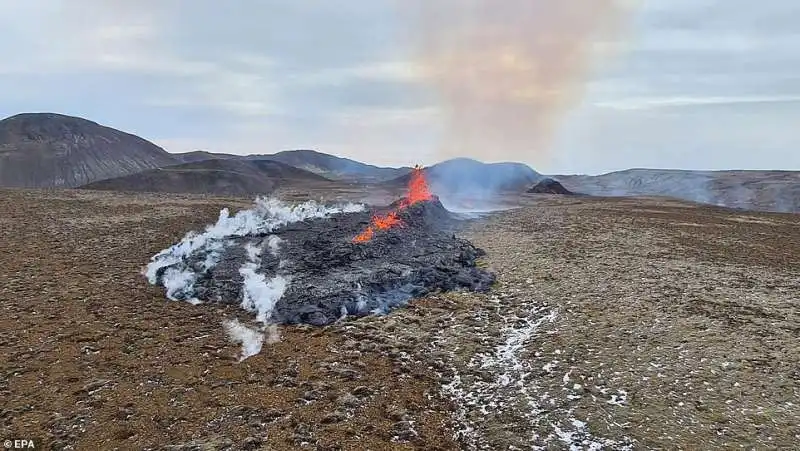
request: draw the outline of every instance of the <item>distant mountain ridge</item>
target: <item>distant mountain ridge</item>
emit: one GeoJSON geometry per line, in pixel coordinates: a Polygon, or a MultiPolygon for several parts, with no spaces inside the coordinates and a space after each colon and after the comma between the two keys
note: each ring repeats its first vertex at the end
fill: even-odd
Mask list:
{"type": "Polygon", "coordinates": [[[410,172],[411,168],[407,167],[396,168],[380,167],[356,161],[351,159],[335,156],[312,150],[288,150],[269,155],[249,155],[247,159],[269,159],[278,161],[334,179],[356,179],[362,181],[371,181],[375,182],[394,178],[410,172]]]}
{"type": "Polygon", "coordinates": [[[190,163],[210,160],[227,159],[238,159],[243,157],[238,155],[219,153],[212,153],[212,152],[197,150],[199,151],[195,151],[180,153],[173,153],[172,156],[180,163],[190,163]]]}
{"type": "MultiPolygon", "coordinates": [[[[173,154],[142,138],[81,118],[53,113],[23,113],[0,120],[0,187],[35,188],[65,188],[84,187],[134,191],[195,192],[243,195],[272,192],[276,187],[294,185],[300,187],[333,181],[370,185],[395,189],[405,187],[409,179],[410,167],[394,168],[380,167],[312,150],[289,150],[267,155],[238,155],[201,151],[173,154]]],[[[726,207],[785,212],[800,212],[800,171],[697,171],[637,168],[595,176],[581,175],[552,176],[568,191],[603,196],[665,196],[726,207]]],[[[475,198],[506,193],[524,193],[545,177],[523,163],[485,163],[467,158],[455,158],[425,168],[429,183],[436,194],[475,198]]]]}
{"type": "Polygon", "coordinates": [[[173,164],[177,160],[162,148],[137,136],[107,127],[85,119],[53,113],[23,113],[0,120],[0,186],[31,188],[66,188],[75,187],[98,180],[117,177],[173,164]]]}
{"type": "Polygon", "coordinates": [[[559,181],[569,190],[599,196],[666,196],[690,201],[727,207],[782,212],[800,212],[800,171],[768,171],[748,170],[702,171],[636,168],[594,176],[584,175],[558,175],[552,177],[559,181]]]}
{"type": "Polygon", "coordinates": [[[277,161],[265,160],[252,161],[233,159],[210,159],[163,167],[112,179],[103,180],[80,187],[85,189],[142,192],[184,193],[235,196],[251,196],[271,193],[283,186],[307,186],[329,182],[330,180],[313,173],[277,161]]]}
{"type": "Polygon", "coordinates": [[[199,151],[174,154],[177,159],[183,162],[200,161],[211,159],[268,160],[281,162],[325,177],[334,180],[370,182],[378,182],[398,177],[410,172],[411,168],[407,167],[398,168],[382,167],[359,162],[351,159],[335,156],[312,150],[288,150],[270,154],[237,155],[199,151]]]}

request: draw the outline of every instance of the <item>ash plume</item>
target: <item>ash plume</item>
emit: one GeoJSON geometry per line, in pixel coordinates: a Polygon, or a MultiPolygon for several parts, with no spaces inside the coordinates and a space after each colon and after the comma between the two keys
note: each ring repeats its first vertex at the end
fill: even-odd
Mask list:
{"type": "Polygon", "coordinates": [[[438,150],[439,161],[463,155],[486,161],[528,161],[538,165],[547,163],[549,142],[566,108],[580,97],[583,83],[589,74],[594,57],[598,56],[598,42],[611,35],[630,2],[621,0],[509,0],[501,2],[486,0],[403,1],[402,8],[410,14],[418,32],[418,57],[422,72],[441,97],[446,122],[444,134],[438,150]]]}

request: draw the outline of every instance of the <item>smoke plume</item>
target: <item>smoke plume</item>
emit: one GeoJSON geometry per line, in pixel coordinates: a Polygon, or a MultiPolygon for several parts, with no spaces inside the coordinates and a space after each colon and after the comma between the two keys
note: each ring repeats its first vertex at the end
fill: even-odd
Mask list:
{"type": "MultiPolygon", "coordinates": [[[[231,238],[253,236],[270,232],[284,225],[313,218],[323,218],[334,214],[363,211],[365,206],[351,203],[333,206],[327,206],[311,201],[296,205],[290,205],[273,198],[257,198],[253,208],[240,211],[232,216],[227,208],[221,210],[217,222],[206,227],[203,232],[190,232],[179,242],[153,256],[142,272],[150,283],[164,286],[167,298],[174,301],[183,300],[196,305],[202,303],[196,296],[196,281],[219,263],[220,255],[231,243],[231,238]],[[189,264],[193,256],[200,256],[199,265],[189,264]]],[[[258,272],[258,262],[266,247],[273,256],[278,256],[282,239],[271,234],[263,243],[246,242],[243,250],[248,258],[238,271],[243,278],[241,308],[255,314],[255,320],[262,325],[257,330],[242,324],[236,320],[224,321],[223,325],[231,340],[242,345],[241,361],[258,353],[267,334],[267,343],[279,340],[278,328],[270,322],[275,305],[285,292],[290,282],[290,276],[279,275],[269,279],[258,272]]]]}
{"type": "Polygon", "coordinates": [[[424,74],[440,96],[446,123],[438,157],[439,161],[458,156],[467,156],[486,161],[526,161],[539,165],[547,163],[547,149],[555,128],[566,108],[580,97],[583,83],[588,75],[601,41],[610,36],[622,16],[625,0],[439,0],[404,0],[404,4],[418,30],[418,57],[424,74]]]}

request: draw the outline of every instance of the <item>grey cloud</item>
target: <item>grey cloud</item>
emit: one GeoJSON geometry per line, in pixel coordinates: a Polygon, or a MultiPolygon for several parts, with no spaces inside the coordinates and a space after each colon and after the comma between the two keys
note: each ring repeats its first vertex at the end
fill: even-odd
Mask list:
{"type": "Polygon", "coordinates": [[[581,164],[593,172],[639,167],[703,168],[708,169],[743,168],[769,168],[800,169],[800,154],[794,151],[800,144],[800,133],[793,124],[800,113],[800,55],[796,50],[800,45],[800,25],[794,20],[800,13],[800,4],[789,0],[755,2],[742,0],[654,0],[644,3],[629,32],[629,51],[606,66],[600,78],[591,83],[583,105],[571,115],[556,143],[554,170],[565,173],[581,164]]]}
{"type": "MultiPolygon", "coordinates": [[[[170,145],[172,150],[204,149],[235,152],[270,152],[290,147],[312,147],[378,163],[433,163],[433,150],[442,139],[441,94],[414,66],[419,53],[414,24],[396,0],[308,0],[304,1],[264,0],[225,2],[206,0],[84,0],[74,3],[54,0],[31,2],[0,2],[0,24],[5,36],[0,42],[0,114],[51,110],[80,115],[170,145]]],[[[636,166],[703,168],[749,167],[800,168],[800,133],[794,131],[800,111],[800,53],[800,3],[793,0],[646,0],[631,18],[627,51],[606,63],[587,87],[584,99],[563,121],[549,161],[536,169],[548,172],[594,172],[636,166]]],[[[455,8],[460,2],[438,2],[455,8]]]]}

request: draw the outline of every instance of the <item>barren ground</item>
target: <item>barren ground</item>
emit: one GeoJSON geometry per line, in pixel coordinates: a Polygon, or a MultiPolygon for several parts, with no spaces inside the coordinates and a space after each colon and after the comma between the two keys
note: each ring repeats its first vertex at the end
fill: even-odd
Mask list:
{"type": "Polygon", "coordinates": [[[604,445],[609,448],[660,449],[792,449],[800,440],[800,368],[800,222],[797,215],[742,212],[656,199],[624,199],[524,197],[523,208],[497,213],[472,223],[464,235],[489,252],[483,263],[498,272],[498,286],[489,293],[432,295],[390,315],[342,322],[326,328],[281,327],[281,342],[265,346],[259,355],[237,363],[238,346],[228,342],[220,322],[230,317],[248,318],[236,309],[165,301],[161,288],[148,286],[138,272],[151,256],[191,231],[215,220],[220,207],[249,207],[250,200],[80,191],[0,191],[0,199],[0,437],[35,438],[54,449],[460,449],[528,449],[532,445],[553,449],[604,445]]]}

